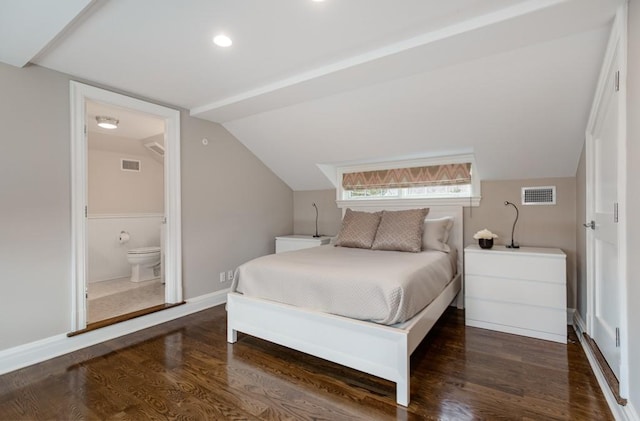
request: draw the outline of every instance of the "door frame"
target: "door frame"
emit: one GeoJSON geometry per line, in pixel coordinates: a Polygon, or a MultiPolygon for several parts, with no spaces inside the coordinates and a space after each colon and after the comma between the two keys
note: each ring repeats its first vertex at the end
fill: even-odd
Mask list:
{"type": "MultiPolygon", "coordinates": [[[[614,65],[619,71],[619,90],[617,95],[618,107],[617,172],[618,204],[618,275],[621,279],[619,300],[620,332],[620,377],[619,381],[621,397],[628,398],[629,377],[628,372],[628,352],[627,291],[628,278],[627,273],[626,189],[627,185],[626,156],[626,122],[626,72],[627,50],[627,9],[625,4],[618,9],[612,28],[601,70],[586,130],[586,221],[593,221],[595,215],[593,189],[595,185],[594,162],[594,134],[600,113],[605,89],[612,89],[607,80],[607,76],[614,65]]],[[[595,272],[594,268],[595,260],[594,233],[588,229],[586,237],[587,298],[586,309],[586,333],[592,335],[594,329],[596,304],[595,272]]]]}
{"type": "Polygon", "coordinates": [[[139,111],[161,119],[165,121],[164,192],[164,209],[166,221],[165,231],[165,302],[171,304],[182,302],[182,274],[180,152],[180,111],[110,91],[70,80],[71,134],[71,234],[72,238],[71,303],[71,332],[86,329],[87,321],[86,287],[87,283],[87,216],[88,194],[86,101],[89,100],[139,111]]]}

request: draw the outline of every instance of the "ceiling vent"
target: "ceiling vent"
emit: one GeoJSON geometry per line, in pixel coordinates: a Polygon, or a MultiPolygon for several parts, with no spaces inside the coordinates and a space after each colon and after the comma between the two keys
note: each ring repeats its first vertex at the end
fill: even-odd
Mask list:
{"type": "Polygon", "coordinates": [[[540,187],[522,187],[522,205],[556,205],[556,186],[542,186],[540,187]]]}
{"type": "Polygon", "coordinates": [[[127,171],[140,172],[141,170],[141,161],[137,160],[125,159],[121,159],[121,170],[123,171],[127,171]]]}
{"type": "Polygon", "coordinates": [[[150,142],[143,145],[147,148],[160,156],[164,156],[165,149],[162,145],[156,142],[150,142]]]}

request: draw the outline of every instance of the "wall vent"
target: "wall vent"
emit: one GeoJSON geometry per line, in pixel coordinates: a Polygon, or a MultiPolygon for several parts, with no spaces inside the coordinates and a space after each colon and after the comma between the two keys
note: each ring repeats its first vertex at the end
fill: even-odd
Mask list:
{"type": "Polygon", "coordinates": [[[148,142],[150,143],[145,143],[145,147],[154,152],[160,156],[164,156],[164,154],[165,150],[163,146],[157,142],[148,142]]]}
{"type": "Polygon", "coordinates": [[[542,186],[540,187],[522,187],[522,205],[556,205],[556,186],[542,186]]]}
{"type": "Polygon", "coordinates": [[[123,171],[127,171],[140,172],[141,170],[141,161],[137,160],[125,159],[121,159],[121,170],[123,171]]]}

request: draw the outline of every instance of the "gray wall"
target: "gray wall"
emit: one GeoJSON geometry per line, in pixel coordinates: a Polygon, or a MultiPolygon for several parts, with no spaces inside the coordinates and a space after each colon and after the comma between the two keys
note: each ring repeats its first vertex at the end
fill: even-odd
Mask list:
{"type": "Polygon", "coordinates": [[[3,290],[0,296],[0,349],[6,348],[69,331],[70,322],[70,273],[71,260],[70,237],[70,147],[69,85],[67,76],[37,67],[30,67],[20,70],[0,63],[0,131],[1,135],[0,172],[0,278],[3,290]]]}
{"type": "Polygon", "coordinates": [[[164,213],[164,165],[145,153],[141,154],[123,153],[97,149],[90,146],[88,150],[88,210],[90,215],[103,214],[164,213]],[[126,171],[120,170],[122,158],[141,161],[140,172],[126,171]]]}
{"type": "Polygon", "coordinates": [[[333,236],[337,235],[341,225],[342,213],[336,204],[336,189],[328,189],[330,190],[296,191],[293,194],[294,208],[294,234],[315,234],[315,220],[316,214],[312,204],[316,203],[318,210],[318,231],[320,235],[324,235],[333,236]]]}
{"type": "MultiPolygon", "coordinates": [[[[36,66],[19,69],[0,63],[0,112],[2,116],[0,166],[0,277],[3,287],[0,302],[0,350],[68,332],[70,327],[70,277],[71,273],[70,222],[70,145],[69,76],[36,66]]],[[[184,294],[187,299],[228,287],[218,282],[218,272],[235,267],[246,260],[274,251],[273,236],[293,232],[293,192],[220,125],[193,118],[182,112],[182,185],[184,294]],[[209,147],[202,147],[202,137],[209,138],[209,147]]]]}
{"type": "Polygon", "coordinates": [[[638,1],[629,1],[628,38],[627,101],[628,108],[627,127],[627,203],[626,209],[628,236],[628,283],[627,300],[629,334],[629,347],[630,401],[638,411],[640,407],[640,357],[640,336],[638,328],[640,324],[640,262],[640,218],[640,195],[638,191],[638,181],[640,177],[640,166],[638,166],[638,157],[640,157],[640,13],[640,5],[638,1]]]}
{"type": "Polygon", "coordinates": [[[219,124],[188,117],[185,111],[181,114],[182,132],[182,177],[184,290],[187,298],[199,296],[231,285],[219,283],[218,272],[232,269],[252,258],[275,252],[275,236],[289,234],[293,231],[293,192],[225,129],[219,124]],[[202,138],[207,138],[209,142],[207,146],[202,145],[202,138]]]}
{"type": "Polygon", "coordinates": [[[465,244],[474,244],[473,234],[479,230],[486,228],[498,235],[497,244],[506,244],[511,242],[511,231],[515,215],[513,207],[504,205],[505,201],[513,202],[519,208],[519,217],[514,236],[516,241],[522,246],[554,247],[562,249],[567,254],[567,306],[574,309],[576,305],[575,255],[576,251],[575,227],[576,223],[576,191],[575,178],[549,178],[547,179],[491,181],[482,181],[482,199],[479,207],[465,208],[464,215],[464,230],[465,244]],[[545,186],[556,185],[557,205],[520,206],[521,187],[545,186]]]}
{"type": "MultiPolygon", "coordinates": [[[[479,207],[464,210],[464,228],[465,244],[474,244],[473,234],[479,230],[487,228],[499,235],[496,244],[505,244],[510,242],[511,230],[515,214],[513,207],[504,207],[504,201],[508,200],[518,205],[520,215],[515,234],[515,240],[524,246],[559,247],[567,254],[567,304],[569,308],[576,308],[576,272],[575,268],[576,244],[575,228],[576,224],[576,189],[575,178],[550,178],[548,179],[496,181],[482,181],[482,199],[479,207]],[[542,186],[555,185],[557,190],[557,206],[519,206],[521,187],[542,186]]],[[[311,205],[315,200],[317,204],[323,203],[325,210],[320,212],[322,224],[319,224],[321,233],[338,233],[341,221],[341,214],[335,203],[335,190],[323,190],[319,191],[294,191],[294,229],[296,234],[313,234],[315,213],[311,205]]]]}

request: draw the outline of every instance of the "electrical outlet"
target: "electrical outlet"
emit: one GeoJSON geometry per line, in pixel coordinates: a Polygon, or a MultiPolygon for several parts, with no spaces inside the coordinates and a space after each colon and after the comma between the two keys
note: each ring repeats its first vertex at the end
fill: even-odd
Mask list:
{"type": "Polygon", "coordinates": [[[232,270],[228,270],[227,273],[227,280],[230,281],[233,279],[234,271],[232,270]]]}
{"type": "Polygon", "coordinates": [[[220,283],[224,283],[226,280],[225,276],[225,272],[223,271],[224,272],[220,272],[219,277],[219,279],[220,283]]]}

